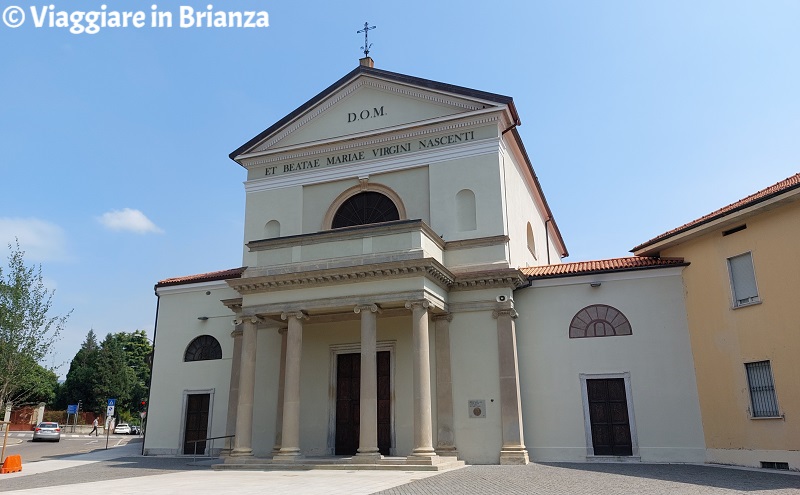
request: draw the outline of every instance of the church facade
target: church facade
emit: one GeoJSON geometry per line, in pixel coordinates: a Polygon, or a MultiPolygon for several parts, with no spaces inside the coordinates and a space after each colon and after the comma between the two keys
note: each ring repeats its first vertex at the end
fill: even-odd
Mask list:
{"type": "Polygon", "coordinates": [[[568,251],[516,128],[520,123],[512,98],[376,69],[368,57],[354,70],[229,155],[247,172],[243,267],[163,280],[156,285],[158,300],[153,377],[144,450],[149,455],[189,454],[229,448],[227,464],[335,462],[441,467],[460,461],[479,464],[524,464],[531,460],[704,462],[705,444],[681,276],[688,263],[676,258],[633,257],[582,263],[561,263],[568,251]]]}

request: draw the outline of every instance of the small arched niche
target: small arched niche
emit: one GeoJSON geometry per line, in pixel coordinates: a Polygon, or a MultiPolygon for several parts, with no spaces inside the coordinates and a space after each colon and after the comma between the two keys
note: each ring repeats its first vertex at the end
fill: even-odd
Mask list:
{"type": "Polygon", "coordinates": [[[528,222],[526,231],[527,247],[531,254],[537,259],[535,240],[532,226],[530,222],[528,222]]]}
{"type": "Polygon", "coordinates": [[[456,209],[457,227],[459,231],[473,231],[477,229],[477,215],[475,195],[473,191],[468,189],[461,189],[456,195],[456,209]]]}
{"type": "Polygon", "coordinates": [[[266,239],[276,238],[280,237],[280,223],[276,220],[271,220],[265,224],[264,230],[264,234],[266,239]]]}

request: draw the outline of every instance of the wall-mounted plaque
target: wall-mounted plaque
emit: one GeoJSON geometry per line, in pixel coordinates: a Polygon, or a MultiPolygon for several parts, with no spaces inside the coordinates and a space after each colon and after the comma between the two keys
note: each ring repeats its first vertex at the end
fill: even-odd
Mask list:
{"type": "Polygon", "coordinates": [[[486,418],[486,400],[468,400],[469,418],[486,418]]]}

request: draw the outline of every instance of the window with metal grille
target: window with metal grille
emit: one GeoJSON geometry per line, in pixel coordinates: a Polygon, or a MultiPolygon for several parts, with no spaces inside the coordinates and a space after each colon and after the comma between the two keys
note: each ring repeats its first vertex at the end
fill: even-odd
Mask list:
{"type": "Polygon", "coordinates": [[[751,411],[752,417],[780,417],[771,369],[770,361],[761,361],[745,364],[751,400],[751,411]]]}
{"type": "Polygon", "coordinates": [[[728,259],[729,268],[734,302],[733,306],[737,307],[754,303],[759,301],[752,257],[752,253],[748,252],[728,259]]]}
{"type": "Polygon", "coordinates": [[[391,199],[380,193],[372,191],[367,191],[356,194],[348,199],[340,206],[335,215],[332,222],[332,228],[339,228],[352,226],[372,224],[399,220],[399,213],[397,207],[391,199]]]}
{"type": "Polygon", "coordinates": [[[184,362],[207,360],[222,359],[222,352],[220,343],[213,336],[207,335],[203,335],[194,339],[189,345],[186,350],[184,357],[184,362]]]}

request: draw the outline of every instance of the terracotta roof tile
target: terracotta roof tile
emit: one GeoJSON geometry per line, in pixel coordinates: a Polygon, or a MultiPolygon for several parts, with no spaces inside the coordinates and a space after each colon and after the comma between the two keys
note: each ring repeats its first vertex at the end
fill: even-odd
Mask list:
{"type": "Polygon", "coordinates": [[[689,265],[681,258],[630,257],[576,262],[521,268],[521,271],[531,279],[538,279],[592,274],[599,273],[627,271],[643,269],[668,267],[673,266],[684,266],[689,265]]]}
{"type": "Polygon", "coordinates": [[[246,267],[241,267],[232,269],[218,271],[179,277],[169,278],[158,282],[155,287],[161,287],[186,284],[206,282],[222,280],[233,278],[240,278],[246,267]]]}
{"type": "Polygon", "coordinates": [[[796,188],[800,187],[800,172],[773,185],[759,191],[733,203],[685,224],[662,234],[635,247],[630,251],[634,252],[643,248],[695,227],[756,204],[796,188]]]}

